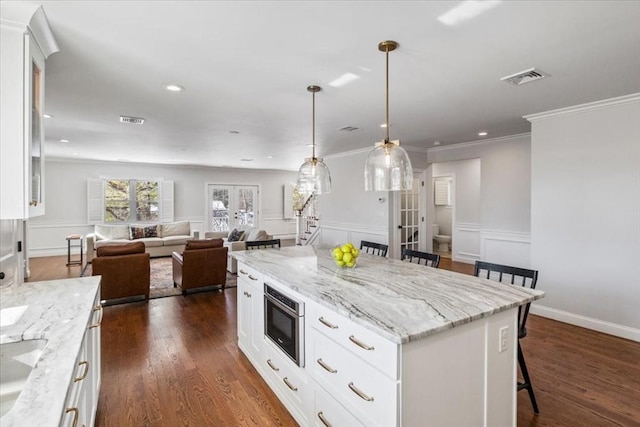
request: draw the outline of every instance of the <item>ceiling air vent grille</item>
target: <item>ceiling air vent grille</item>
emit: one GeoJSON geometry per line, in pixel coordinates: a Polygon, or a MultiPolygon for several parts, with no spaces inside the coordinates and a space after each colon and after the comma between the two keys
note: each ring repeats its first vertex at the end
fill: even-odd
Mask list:
{"type": "Polygon", "coordinates": [[[345,126],[338,129],[340,131],[344,131],[351,132],[359,129],[359,128],[352,126],[345,126]]]}
{"type": "Polygon", "coordinates": [[[135,124],[143,124],[145,120],[146,119],[133,117],[127,116],[120,116],[120,122],[124,123],[135,124]]]}
{"type": "Polygon", "coordinates": [[[501,78],[500,80],[510,83],[517,86],[521,85],[542,79],[551,75],[539,69],[534,68],[530,68],[530,69],[519,72],[518,73],[501,78]]]}

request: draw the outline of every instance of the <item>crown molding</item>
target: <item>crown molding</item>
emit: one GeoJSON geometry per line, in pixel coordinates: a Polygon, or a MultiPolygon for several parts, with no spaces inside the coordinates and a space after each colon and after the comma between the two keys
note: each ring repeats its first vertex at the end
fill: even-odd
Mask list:
{"type": "Polygon", "coordinates": [[[502,142],[524,137],[530,137],[532,133],[526,132],[528,133],[524,133],[506,136],[480,140],[465,142],[454,144],[436,147],[428,148],[427,153],[439,152],[465,148],[469,147],[478,146],[502,142]]]}
{"type": "Polygon", "coordinates": [[[606,108],[640,101],[640,93],[635,93],[627,95],[594,102],[582,104],[534,114],[524,116],[522,117],[531,122],[559,116],[606,108]]]}

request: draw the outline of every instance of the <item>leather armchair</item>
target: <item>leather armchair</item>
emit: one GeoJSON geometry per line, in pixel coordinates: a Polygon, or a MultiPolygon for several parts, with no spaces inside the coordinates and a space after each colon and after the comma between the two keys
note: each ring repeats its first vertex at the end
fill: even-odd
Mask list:
{"type": "Polygon", "coordinates": [[[173,277],[174,287],[181,286],[183,295],[190,289],[220,285],[222,290],[224,290],[226,281],[226,269],[228,248],[223,246],[223,239],[206,239],[204,240],[197,240],[187,241],[184,252],[180,254],[174,251],[172,255],[173,271],[173,277]]]}
{"type": "Polygon", "coordinates": [[[97,249],[96,256],[92,261],[92,276],[101,276],[101,299],[105,300],[143,295],[148,301],[150,289],[150,255],[145,252],[145,244],[140,242],[119,245],[105,246],[97,249]]]}

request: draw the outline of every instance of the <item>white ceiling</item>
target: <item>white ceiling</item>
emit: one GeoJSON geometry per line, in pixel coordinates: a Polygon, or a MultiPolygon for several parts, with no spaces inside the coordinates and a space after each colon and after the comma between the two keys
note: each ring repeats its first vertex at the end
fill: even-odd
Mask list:
{"type": "Polygon", "coordinates": [[[316,97],[316,143],[319,156],[371,147],[384,136],[385,57],[376,46],[383,40],[395,40],[401,46],[390,54],[390,105],[391,139],[400,139],[403,146],[429,148],[438,140],[444,145],[478,140],[477,132],[486,130],[489,138],[528,132],[530,128],[523,115],[640,92],[640,1],[505,1],[475,18],[453,27],[442,24],[437,18],[461,2],[309,1],[200,2],[174,1],[44,1],[44,9],[61,50],[47,59],[46,111],[55,117],[46,120],[46,154],[53,157],[294,170],[311,154],[312,96],[305,88],[312,83],[324,88],[316,97]],[[517,87],[500,81],[501,77],[534,67],[551,74],[550,78],[517,87]],[[330,87],[329,83],[348,71],[361,78],[341,88],[330,87]],[[146,118],[144,126],[119,123],[120,114],[146,118]],[[171,94],[162,87],[170,82],[185,86],[185,92],[171,94]],[[360,128],[352,132],[338,131],[346,125],[360,128]]]}

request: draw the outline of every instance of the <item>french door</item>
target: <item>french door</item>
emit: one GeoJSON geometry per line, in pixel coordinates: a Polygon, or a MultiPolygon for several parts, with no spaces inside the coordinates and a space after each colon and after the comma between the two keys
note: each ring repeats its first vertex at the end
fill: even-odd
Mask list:
{"type": "Polygon", "coordinates": [[[396,254],[400,257],[403,249],[423,250],[424,245],[422,233],[422,229],[424,213],[421,204],[420,189],[421,180],[414,177],[412,190],[399,191],[399,221],[398,228],[400,253],[396,254]]]}
{"type": "Polygon", "coordinates": [[[228,231],[240,227],[258,227],[259,186],[255,185],[233,185],[207,184],[207,203],[207,231],[228,231]]]}

